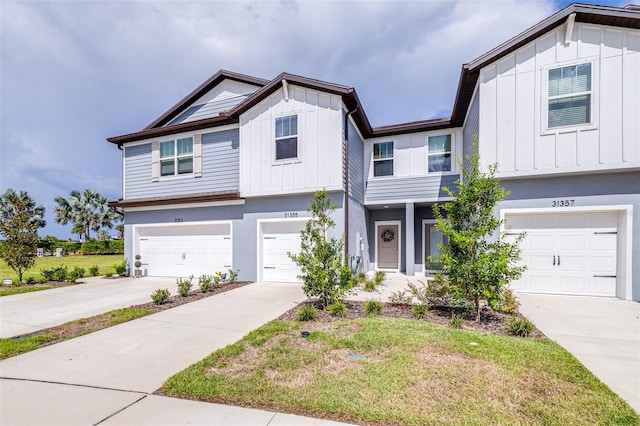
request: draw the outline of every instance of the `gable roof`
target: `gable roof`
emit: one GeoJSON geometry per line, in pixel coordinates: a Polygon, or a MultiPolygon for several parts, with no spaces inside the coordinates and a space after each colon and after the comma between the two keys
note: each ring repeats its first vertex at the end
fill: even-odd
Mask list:
{"type": "Polygon", "coordinates": [[[470,62],[463,65],[450,122],[454,125],[462,125],[464,121],[479,75],[480,70],[486,66],[498,60],[566,22],[567,18],[575,13],[575,22],[580,22],[636,29],[640,29],[640,7],[631,5],[622,8],[581,4],[575,3],[570,5],[525,31],[470,62]]]}
{"type": "Polygon", "coordinates": [[[462,126],[464,121],[482,68],[498,60],[566,22],[567,18],[574,13],[576,22],[640,29],[640,7],[631,5],[623,8],[580,4],[575,3],[570,5],[525,31],[470,62],[462,66],[451,117],[417,121],[378,127],[372,127],[366,115],[354,88],[287,73],[282,73],[270,81],[225,70],[220,70],[141,131],[109,138],[108,141],[119,145],[123,143],[180,132],[192,131],[220,125],[238,123],[240,116],[279,89],[285,81],[292,84],[341,96],[364,138],[380,137],[462,126]],[[229,111],[221,113],[217,116],[176,124],[169,124],[201,97],[225,79],[229,79],[261,87],[229,111]]]}

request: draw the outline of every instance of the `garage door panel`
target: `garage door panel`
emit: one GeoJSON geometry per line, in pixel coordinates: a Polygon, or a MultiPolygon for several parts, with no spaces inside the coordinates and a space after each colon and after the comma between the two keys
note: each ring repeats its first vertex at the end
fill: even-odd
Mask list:
{"type": "Polygon", "coordinates": [[[528,268],[519,280],[512,283],[514,289],[532,292],[608,296],[612,297],[616,295],[617,239],[615,215],[608,212],[598,213],[537,214],[507,216],[507,225],[518,231],[526,231],[527,235],[521,244],[523,261],[528,268]],[[610,278],[599,278],[604,275],[610,278]]]}
{"type": "Polygon", "coordinates": [[[149,276],[185,277],[192,275],[197,277],[203,274],[211,275],[217,271],[225,271],[232,266],[232,243],[230,233],[230,225],[214,224],[210,225],[163,227],[153,227],[141,229],[140,248],[141,261],[149,276]]]}
{"type": "Polygon", "coordinates": [[[299,254],[301,241],[300,232],[304,227],[304,222],[298,221],[284,222],[267,222],[263,223],[261,228],[263,233],[262,240],[262,280],[269,282],[299,282],[298,276],[300,272],[298,267],[289,255],[290,253],[294,255],[299,254]]]}

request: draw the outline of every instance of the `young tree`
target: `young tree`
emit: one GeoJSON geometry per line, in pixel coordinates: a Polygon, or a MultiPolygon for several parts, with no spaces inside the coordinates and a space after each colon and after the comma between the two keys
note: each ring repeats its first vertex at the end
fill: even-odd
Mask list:
{"type": "Polygon", "coordinates": [[[524,266],[517,266],[516,263],[520,258],[519,242],[524,238],[524,233],[511,243],[505,240],[505,231],[499,230],[503,222],[494,215],[494,207],[509,194],[495,178],[496,164],[490,165],[487,173],[481,172],[479,164],[477,139],[473,148],[473,155],[467,155],[465,164],[458,160],[462,173],[462,180],[456,181],[457,193],[446,187],[442,189],[454,200],[442,205],[434,205],[434,211],[437,221],[436,227],[448,238],[448,244],[442,246],[442,255],[430,260],[442,263],[442,270],[448,282],[450,291],[454,296],[472,302],[475,308],[476,321],[480,322],[480,304],[484,299],[493,307],[500,301],[504,287],[512,280],[519,278],[524,270],[524,266]]]}
{"type": "Polygon", "coordinates": [[[108,199],[92,189],[87,189],[83,192],[75,191],[71,191],[70,195],[68,200],[60,196],[54,199],[58,205],[55,209],[55,221],[63,225],[72,222],[74,226],[71,233],[83,233],[86,240],[90,240],[90,230],[99,231],[101,227],[112,228],[113,224],[116,219],[116,213],[107,207],[108,199]]]}
{"type": "Polygon", "coordinates": [[[45,208],[41,205],[37,207],[31,197],[24,191],[17,192],[9,188],[0,198],[0,234],[5,240],[2,250],[0,254],[5,261],[18,275],[18,285],[22,284],[23,273],[34,265],[35,261],[37,244],[39,243],[38,228],[44,227],[46,223],[44,219],[45,208]]]}
{"type": "Polygon", "coordinates": [[[340,239],[328,238],[328,230],[336,226],[330,215],[337,209],[327,195],[326,190],[321,190],[317,192],[309,210],[312,216],[307,222],[305,228],[301,233],[301,249],[298,255],[289,254],[290,258],[300,267],[302,274],[298,276],[303,282],[303,289],[308,298],[318,297],[322,308],[325,308],[342,297],[348,288],[351,275],[351,271],[343,262],[342,254],[344,243],[344,235],[340,239]]]}

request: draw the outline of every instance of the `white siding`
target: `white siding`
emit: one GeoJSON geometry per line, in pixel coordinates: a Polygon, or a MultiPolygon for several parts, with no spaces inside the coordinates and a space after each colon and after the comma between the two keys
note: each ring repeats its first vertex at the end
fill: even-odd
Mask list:
{"type": "Polygon", "coordinates": [[[343,189],[342,174],[342,99],[338,96],[289,85],[289,100],[284,100],[283,89],[279,90],[240,117],[240,138],[242,142],[240,189],[242,197],[311,192],[323,188],[330,190],[343,189]],[[290,161],[275,161],[275,117],[298,114],[298,158],[290,161]]]}
{"type": "Polygon", "coordinates": [[[564,44],[566,26],[563,25],[481,70],[479,82],[480,98],[480,153],[483,165],[498,162],[498,175],[503,177],[520,175],[592,171],[640,166],[640,31],[612,29],[606,27],[580,23],[575,26],[570,44],[564,44]],[[571,65],[588,61],[592,63],[592,125],[547,130],[546,125],[547,103],[545,93],[545,80],[549,67],[571,65]]]}

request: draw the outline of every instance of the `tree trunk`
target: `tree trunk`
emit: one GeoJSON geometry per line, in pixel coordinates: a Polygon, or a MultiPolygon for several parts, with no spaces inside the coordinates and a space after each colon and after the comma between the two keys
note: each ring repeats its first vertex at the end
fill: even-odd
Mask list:
{"type": "Polygon", "coordinates": [[[476,316],[476,322],[479,323],[481,322],[480,313],[480,300],[478,296],[475,296],[475,300],[476,316]]]}
{"type": "Polygon", "coordinates": [[[86,224],[85,225],[85,241],[88,241],[90,237],[90,228],[88,223],[86,224]]]}

